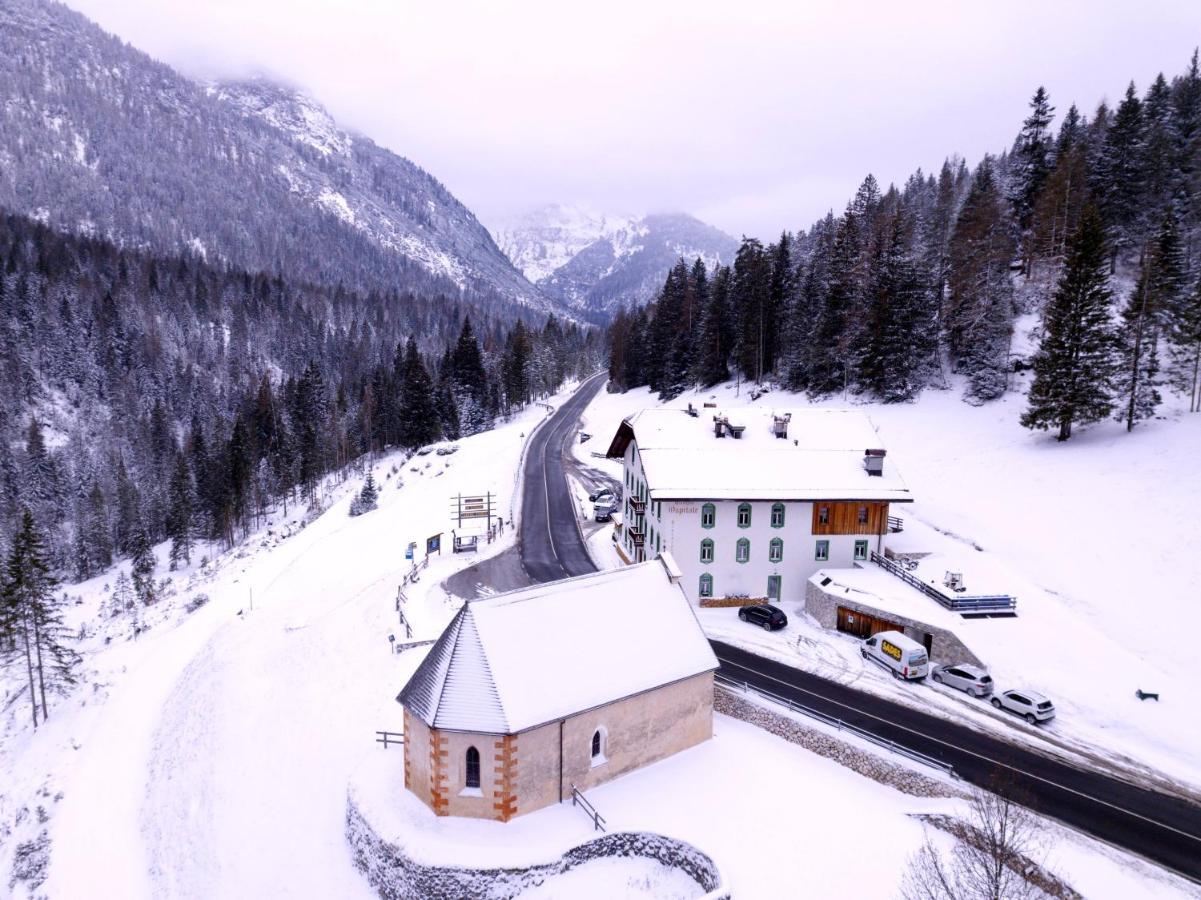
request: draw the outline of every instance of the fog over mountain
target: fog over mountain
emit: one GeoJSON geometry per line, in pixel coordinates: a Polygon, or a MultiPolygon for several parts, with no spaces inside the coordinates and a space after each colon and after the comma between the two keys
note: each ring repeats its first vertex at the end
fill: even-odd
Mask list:
{"type": "Polygon", "coordinates": [[[0,8],[0,205],[57,227],[159,252],[192,252],[208,260],[365,290],[411,289],[464,295],[500,304],[555,308],[513,268],[476,217],[433,176],[364,136],[342,129],[321,105],[298,90],[263,80],[201,84],[133,49],[63,5],[37,0],[12,0],[0,8]]]}
{"type": "Polygon", "coordinates": [[[576,206],[546,205],[506,221],[495,231],[498,243],[516,266],[549,296],[595,320],[609,319],[620,306],[645,303],[656,295],[668,270],[682,257],[690,263],[700,257],[709,268],[732,261],[738,244],[731,236],[684,213],[639,216],[604,214],[576,206]]]}

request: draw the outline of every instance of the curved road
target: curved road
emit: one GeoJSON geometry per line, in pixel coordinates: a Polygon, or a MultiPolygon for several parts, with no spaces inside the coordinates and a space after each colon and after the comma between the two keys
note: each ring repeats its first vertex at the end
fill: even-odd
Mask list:
{"type": "MultiPolygon", "coordinates": [[[[1201,881],[1201,809],[1181,799],[1137,786],[1094,770],[1076,767],[970,728],[855,689],[717,641],[711,641],[723,675],[798,702],[851,723],[882,738],[951,764],[962,779],[985,788],[1001,779],[1032,799],[1029,804],[1041,813],[1160,864],[1194,880],[1201,881]]],[[[520,544],[523,564],[533,581],[544,582],[595,571],[583,543],[564,473],[565,443],[573,437],[580,413],[606,380],[603,373],[585,381],[579,390],[534,433],[525,463],[520,544]]]]}
{"type": "Polygon", "coordinates": [[[531,437],[524,465],[519,541],[522,564],[532,581],[540,583],[594,572],[596,568],[587,552],[580,530],[575,506],[566,482],[564,457],[567,452],[567,442],[574,438],[581,413],[606,381],[607,376],[602,372],[584,381],[581,386],[531,437]]]}

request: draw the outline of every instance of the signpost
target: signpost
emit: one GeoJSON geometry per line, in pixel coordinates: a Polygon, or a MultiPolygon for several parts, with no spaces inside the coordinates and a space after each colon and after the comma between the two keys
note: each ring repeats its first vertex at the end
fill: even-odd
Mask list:
{"type": "Polygon", "coordinates": [[[489,492],[484,495],[466,495],[459,494],[451,497],[451,518],[457,521],[457,524],[460,528],[465,520],[480,518],[490,521],[495,513],[496,496],[489,492]]]}
{"type": "Polygon", "coordinates": [[[426,543],[426,555],[428,556],[434,553],[438,553],[440,556],[440,541],[442,533],[438,533],[427,538],[426,543]]]}
{"type": "Polygon", "coordinates": [[[416,542],[409,542],[405,552],[405,559],[410,560],[414,559],[416,544],[416,542]]]}

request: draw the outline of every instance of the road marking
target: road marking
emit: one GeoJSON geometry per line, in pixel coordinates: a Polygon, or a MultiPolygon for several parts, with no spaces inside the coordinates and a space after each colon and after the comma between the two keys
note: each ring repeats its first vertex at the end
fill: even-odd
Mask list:
{"type": "Polygon", "coordinates": [[[782,684],[793,689],[891,726],[975,758],[1026,776],[1030,778],[1112,809],[1201,843],[1201,837],[1112,803],[1009,764],[1005,763],[950,742],[924,733],[913,728],[886,719],[848,704],[822,695],[816,692],[769,674],[718,656],[719,661],[724,665],[729,665],[782,684]]]}

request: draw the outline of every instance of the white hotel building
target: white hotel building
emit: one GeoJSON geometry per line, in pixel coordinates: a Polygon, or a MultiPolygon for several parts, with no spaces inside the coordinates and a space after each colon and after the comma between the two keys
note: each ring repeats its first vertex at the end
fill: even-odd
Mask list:
{"type": "Polygon", "coordinates": [[[865,413],[833,409],[774,410],[758,407],[695,410],[645,409],[622,421],[607,456],[624,461],[624,521],[618,544],[626,560],[639,563],[669,549],[683,573],[682,584],[691,601],[736,598],[804,601],[807,579],[819,570],[865,564],[872,552],[883,553],[892,504],[913,502],[909,491],[865,413]]]}

